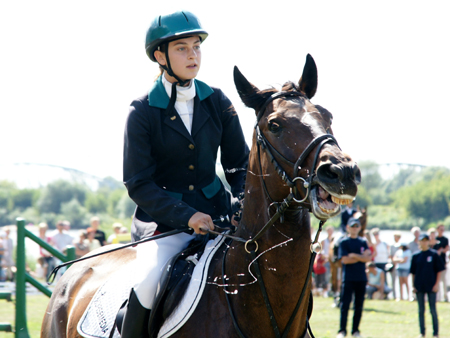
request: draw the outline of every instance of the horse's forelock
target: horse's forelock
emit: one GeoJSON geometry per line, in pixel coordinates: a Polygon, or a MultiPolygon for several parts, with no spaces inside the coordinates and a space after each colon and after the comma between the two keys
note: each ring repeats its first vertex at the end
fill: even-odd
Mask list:
{"type": "Polygon", "coordinates": [[[294,82],[290,81],[287,81],[282,87],[282,91],[296,91],[300,92],[299,88],[298,87],[294,82]]]}

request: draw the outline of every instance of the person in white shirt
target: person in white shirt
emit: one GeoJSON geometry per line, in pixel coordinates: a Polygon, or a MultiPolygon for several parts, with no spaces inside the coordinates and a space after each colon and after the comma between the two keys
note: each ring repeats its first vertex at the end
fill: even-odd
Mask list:
{"type": "Polygon", "coordinates": [[[65,250],[67,246],[71,246],[73,243],[73,237],[68,234],[68,233],[64,231],[64,227],[65,227],[64,221],[58,221],[56,225],[57,230],[56,234],[52,236],[51,240],[51,244],[59,251],[63,253],[64,253],[65,250]]]}

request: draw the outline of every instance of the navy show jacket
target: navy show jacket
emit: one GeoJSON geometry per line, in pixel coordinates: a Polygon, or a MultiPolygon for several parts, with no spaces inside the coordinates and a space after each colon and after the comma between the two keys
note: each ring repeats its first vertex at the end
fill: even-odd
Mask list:
{"type": "Polygon", "coordinates": [[[192,215],[198,211],[211,215],[212,219],[230,214],[231,208],[230,195],[216,174],[216,163],[219,146],[221,151],[220,158],[226,179],[230,186],[232,195],[237,197],[244,189],[249,153],[238,117],[231,102],[220,89],[210,87],[201,81],[195,80],[196,92],[191,134],[188,131],[175,109],[168,111],[169,98],[160,77],[146,96],[140,97],[132,102],[126,124],[124,139],[124,154],[123,171],[124,183],[132,200],[137,204],[136,218],[145,222],[155,221],[158,225],[158,231],[164,232],[176,228],[187,228],[188,222],[192,215]]]}

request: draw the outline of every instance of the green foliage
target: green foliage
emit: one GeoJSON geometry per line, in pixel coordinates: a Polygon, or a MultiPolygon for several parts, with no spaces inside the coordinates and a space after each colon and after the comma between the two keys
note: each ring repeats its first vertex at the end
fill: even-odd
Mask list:
{"type": "MultiPolygon", "coordinates": [[[[439,167],[430,167],[422,168],[413,166],[401,168],[393,177],[387,179],[381,173],[381,166],[371,161],[359,163],[362,174],[362,182],[358,189],[358,194],[353,205],[368,209],[368,227],[409,229],[413,226],[418,226],[423,229],[439,222],[444,222],[445,226],[450,226],[450,169],[439,167]]],[[[95,215],[100,217],[101,222],[100,226],[108,235],[112,231],[111,226],[114,222],[118,222],[129,228],[136,205],[129,197],[123,183],[118,181],[108,176],[100,184],[98,190],[93,191],[86,186],[61,180],[49,184],[39,189],[19,189],[14,183],[6,181],[0,181],[0,226],[14,224],[17,217],[24,217],[29,223],[47,222],[52,229],[58,220],[69,220],[73,228],[86,228],[89,224],[89,219],[95,215]]],[[[327,221],[327,225],[338,227],[340,223],[340,216],[327,221]]],[[[313,228],[317,229],[318,221],[311,216],[311,223],[313,228]]],[[[223,176],[223,171],[218,173],[223,176]]]]}
{"type": "Polygon", "coordinates": [[[414,185],[408,187],[404,187],[395,192],[395,204],[406,209],[407,212],[412,216],[417,217],[421,217],[428,221],[438,220],[446,218],[450,213],[449,202],[450,204],[450,176],[443,176],[445,177],[432,179],[429,181],[422,181],[414,185]]]}
{"type": "Polygon", "coordinates": [[[409,229],[413,226],[424,226],[433,222],[443,221],[450,216],[450,169],[441,167],[426,167],[422,168],[415,166],[403,167],[391,179],[385,179],[380,173],[380,166],[372,161],[359,163],[362,174],[362,182],[358,189],[358,195],[353,205],[368,206],[369,223],[370,227],[409,229]]]}
{"type": "Polygon", "coordinates": [[[38,208],[43,212],[47,212],[60,213],[62,204],[70,201],[75,198],[80,204],[84,204],[86,198],[87,188],[78,184],[74,184],[67,181],[62,180],[58,180],[47,185],[42,192],[40,197],[37,203],[38,208]]]}
{"type": "Polygon", "coordinates": [[[100,217],[101,222],[100,227],[108,234],[112,232],[111,225],[117,221],[130,229],[131,219],[134,212],[135,205],[128,196],[124,184],[109,177],[101,182],[97,191],[93,191],[86,186],[61,180],[53,182],[39,189],[19,189],[14,183],[6,181],[0,181],[0,226],[14,224],[17,217],[23,217],[29,222],[36,224],[43,222],[48,223],[49,227],[54,228],[58,220],[70,220],[72,228],[86,228],[89,224],[90,218],[95,215],[100,217]]]}

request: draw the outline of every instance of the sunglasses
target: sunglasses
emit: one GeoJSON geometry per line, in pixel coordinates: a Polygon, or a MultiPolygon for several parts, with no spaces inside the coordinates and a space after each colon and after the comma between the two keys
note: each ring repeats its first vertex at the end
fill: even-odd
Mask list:
{"type": "Polygon", "coordinates": [[[352,224],[348,226],[352,228],[359,227],[360,227],[360,225],[356,223],[352,224]]]}

